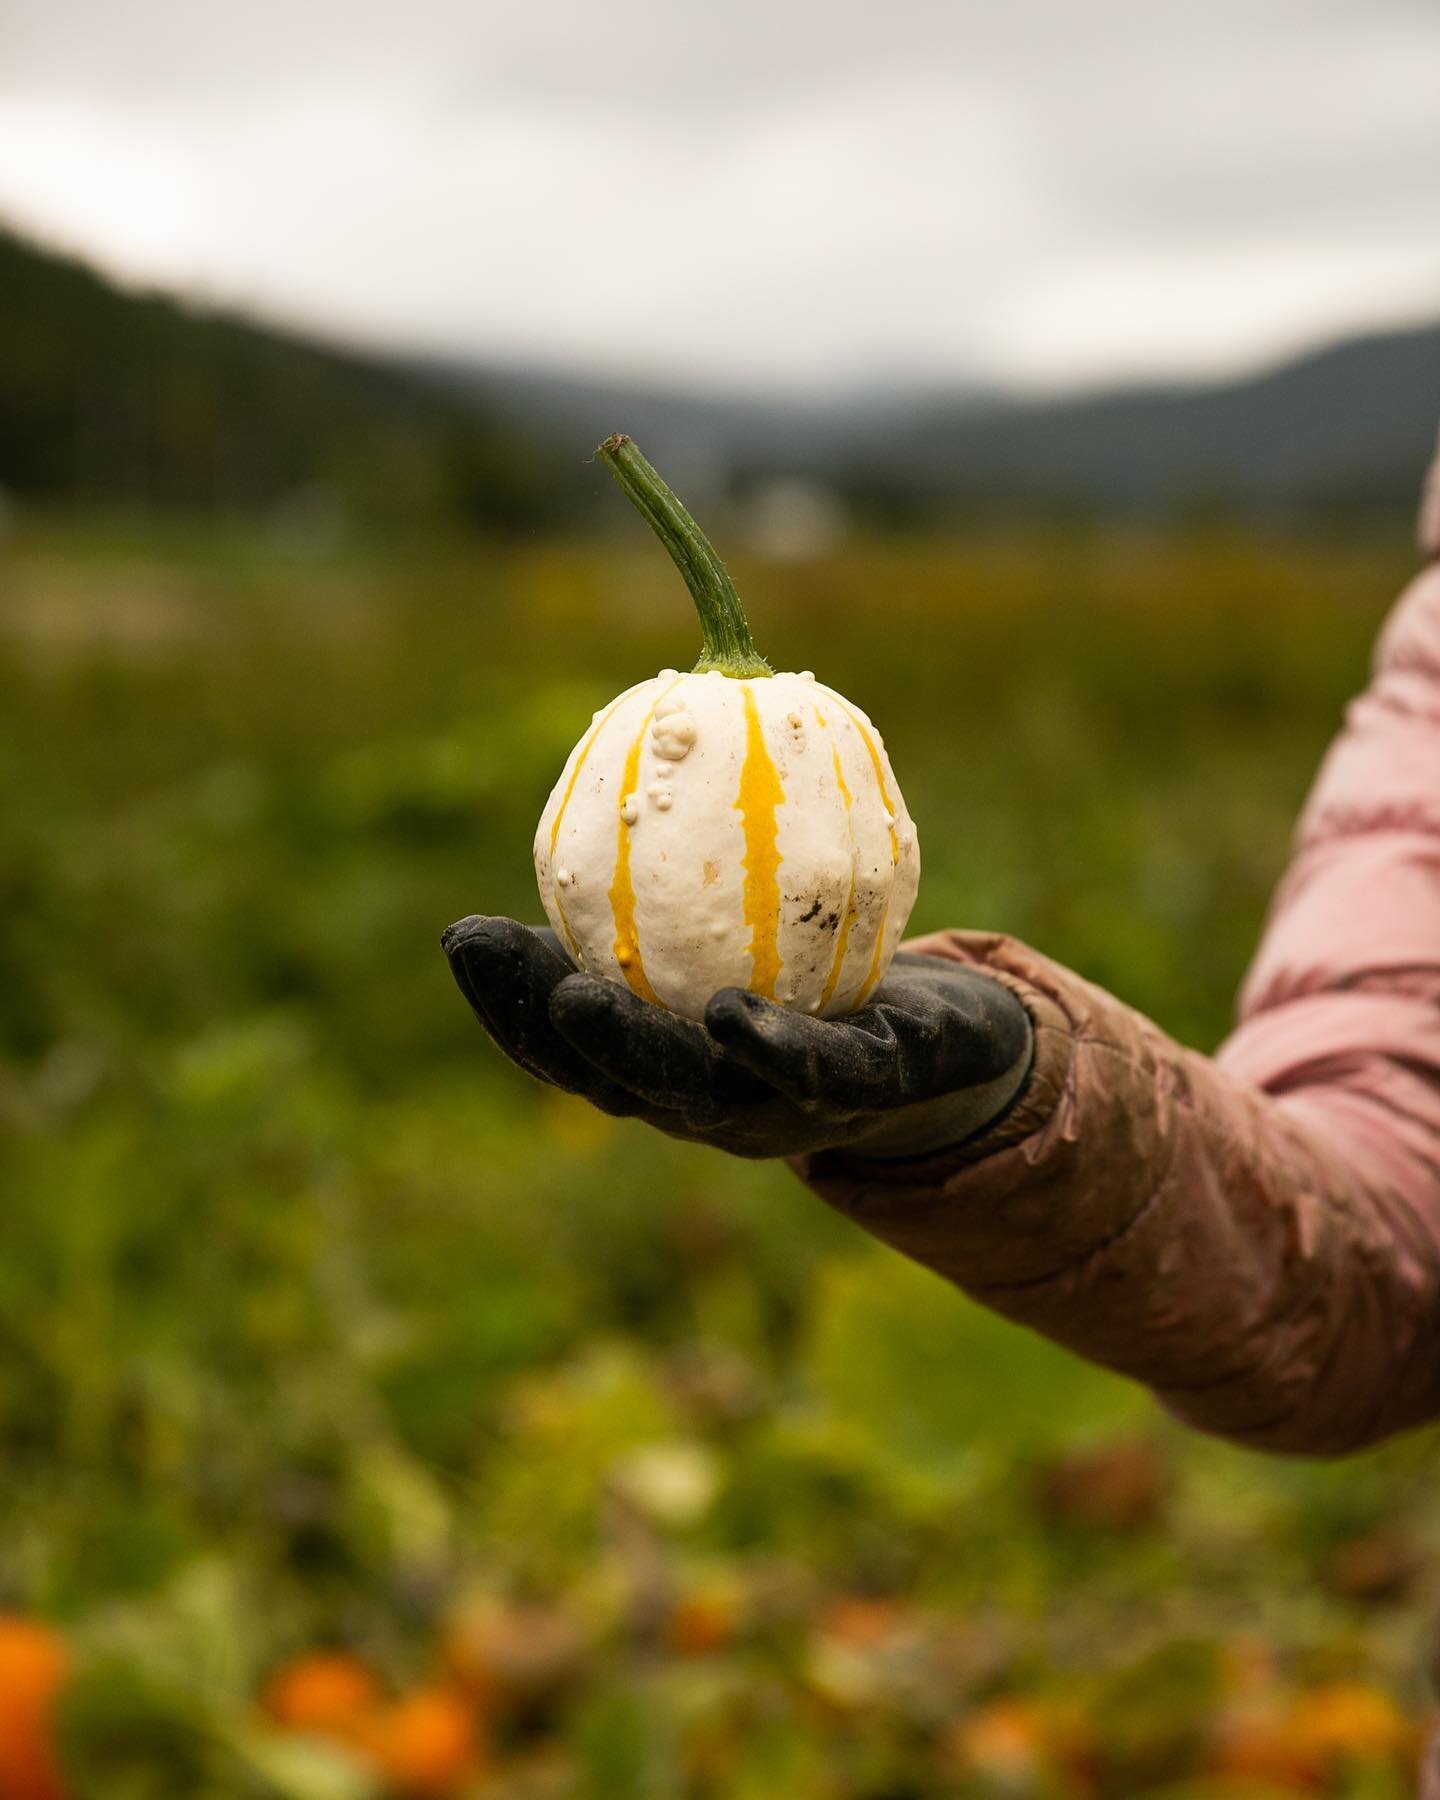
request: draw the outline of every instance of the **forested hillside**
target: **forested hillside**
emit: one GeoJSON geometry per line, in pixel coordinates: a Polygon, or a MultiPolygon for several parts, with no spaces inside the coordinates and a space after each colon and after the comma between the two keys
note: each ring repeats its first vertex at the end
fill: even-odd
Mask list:
{"type": "Polygon", "coordinates": [[[904,491],[932,496],[1075,508],[1098,513],[1206,508],[1232,513],[1409,510],[1440,419],[1440,324],[1353,337],[1243,378],[1217,383],[1129,388],[977,411],[965,403],[917,409],[895,438],[893,467],[904,491]]]}
{"type": "Polygon", "coordinates": [[[537,520],[550,506],[550,478],[511,424],[501,428],[475,400],[439,393],[395,366],[153,295],[125,293],[91,270],[0,229],[0,483],[19,498],[228,515],[261,511],[318,488],[356,517],[384,522],[424,522],[441,517],[502,526],[537,520]]]}

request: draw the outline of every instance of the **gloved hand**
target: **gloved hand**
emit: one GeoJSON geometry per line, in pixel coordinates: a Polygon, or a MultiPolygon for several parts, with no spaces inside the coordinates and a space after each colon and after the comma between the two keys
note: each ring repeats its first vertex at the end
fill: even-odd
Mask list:
{"type": "Polygon", "coordinates": [[[721,990],[708,1004],[704,1028],[638,998],[626,988],[577,971],[553,934],[501,917],[471,916],[451,926],[441,938],[455,978],[481,1023],[500,1048],[525,1070],[618,1116],[637,1116],[669,1134],[752,1158],[785,1156],[844,1146],[868,1157],[914,1157],[953,1145],[998,1118],[1023,1087],[1032,1055],[1030,1018],[1012,991],[990,977],[935,957],[901,953],[865,1007],[843,1018],[824,1020],[789,1010],[737,988],[721,990]]]}

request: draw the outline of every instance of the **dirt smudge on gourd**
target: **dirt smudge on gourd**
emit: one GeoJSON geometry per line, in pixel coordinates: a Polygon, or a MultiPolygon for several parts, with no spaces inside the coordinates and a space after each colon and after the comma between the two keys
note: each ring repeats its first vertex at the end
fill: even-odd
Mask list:
{"type": "Polygon", "coordinates": [[[855,845],[851,813],[853,798],[844,777],[838,749],[832,742],[832,754],[835,780],[845,808],[847,839],[850,856],[850,881],[846,906],[840,922],[831,966],[817,1010],[823,1016],[836,990],[848,950],[850,934],[855,912],[855,845]]]}
{"type": "MultiPolygon", "coordinates": [[[[632,991],[652,1004],[663,1005],[646,976],[640,948],[636,918],[636,897],[630,866],[631,827],[620,812],[617,825],[617,855],[615,872],[609,894],[615,930],[613,953],[624,977],[632,991]]],[[[637,791],[640,759],[648,730],[658,707],[678,683],[678,677],[656,699],[648,710],[628,751],[619,789],[622,798],[637,791]]]]}
{"type": "Polygon", "coordinates": [[[746,726],[746,749],[735,807],[741,813],[745,843],[743,904],[744,920],[750,931],[749,947],[752,959],[751,990],[772,999],[782,964],[778,951],[781,902],[780,896],[777,809],[784,801],[784,792],[774,763],[765,744],[763,729],[749,681],[742,684],[746,726]]]}

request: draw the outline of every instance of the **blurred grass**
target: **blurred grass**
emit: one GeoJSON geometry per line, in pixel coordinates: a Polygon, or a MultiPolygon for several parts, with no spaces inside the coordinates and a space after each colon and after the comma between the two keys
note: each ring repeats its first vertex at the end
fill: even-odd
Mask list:
{"type": "MultiPolygon", "coordinates": [[[[628,682],[687,655],[694,633],[681,587],[645,545],[426,543],[298,561],[259,534],[33,521],[0,546],[0,1456],[0,1603],[55,1618],[94,1656],[179,1695],[188,1725],[122,1749],[103,1706],[74,1735],[105,1745],[106,1793],[321,1793],[225,1732],[197,1750],[192,1721],[245,1719],[268,1668],[311,1643],[352,1644],[401,1682],[421,1668],[459,1595],[476,1588],[563,1603],[606,1647],[600,1673],[555,1721],[563,1793],[749,1794],[1142,1793],[1193,1772],[1184,1733],[1219,1705],[1191,1666],[1260,1640],[1287,1680],[1354,1679],[1423,1705],[1425,1610],[1440,1594],[1426,1436],[1333,1469],[1268,1463],[1168,1428],[1140,1394],[989,1318],[830,1217],[784,1173],[695,1153],[530,1086],[493,1055],[453,990],[435,940],[449,920],[476,909],[535,915],[529,838],[550,785],[591,710],[628,682]],[[795,1699],[794,1655],[745,1639],[730,1683],[695,1693],[691,1665],[657,1647],[644,1604],[714,1580],[802,1594],[794,1618],[812,1624],[835,1595],[873,1595],[974,1630],[981,1645],[933,1701],[795,1699]],[[938,1719],[1015,1688],[1083,1695],[1112,1747],[1085,1789],[1055,1775],[936,1774],[938,1719]],[[1140,1445],[1161,1496],[1143,1519],[1074,1516],[1037,1498],[1066,1458],[1109,1444],[1140,1445]],[[1379,1594],[1332,1575],[1349,1545],[1403,1543],[1403,1576],[1379,1594]]],[[[1219,1041],[1303,792],[1409,561],[1399,541],[1056,529],[1028,535],[860,543],[821,563],[736,566],[759,641],[778,667],[814,667],[880,723],[920,830],[925,872],[914,929],[961,923],[1020,934],[1207,1048],[1219,1041]]]]}

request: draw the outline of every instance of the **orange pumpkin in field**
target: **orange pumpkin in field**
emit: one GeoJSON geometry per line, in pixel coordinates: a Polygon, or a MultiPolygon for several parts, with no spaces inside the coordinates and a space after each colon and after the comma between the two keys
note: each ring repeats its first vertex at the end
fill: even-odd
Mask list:
{"type": "Polygon", "coordinates": [[[277,1669],[266,1685],[262,1705],[273,1720],[288,1729],[354,1741],[369,1716],[378,1708],[383,1698],[379,1678],[365,1662],[347,1651],[313,1651],[297,1656],[277,1669]]]}
{"type": "Polygon", "coordinates": [[[56,1702],[69,1672],[69,1653],[59,1636],[39,1622],[13,1617],[0,1617],[0,1800],[64,1800],[66,1790],[55,1753],[53,1727],[56,1702]]]}
{"type": "Polygon", "coordinates": [[[1307,1691],[1296,1700],[1291,1717],[1292,1732],[1326,1768],[1351,1760],[1379,1761],[1406,1753],[1413,1735],[1401,1710],[1387,1694],[1359,1683],[1336,1682],[1307,1691]]]}
{"type": "Polygon", "coordinates": [[[1020,1786],[1035,1782],[1043,1767],[1043,1731],[1038,1713],[1030,1703],[1020,1698],[999,1698],[977,1709],[950,1734],[950,1747],[963,1768],[1002,1783],[1020,1786]]]}
{"type": "Polygon", "coordinates": [[[1214,1726],[1208,1768],[1211,1775],[1235,1782],[1260,1783],[1281,1792],[1304,1792],[1312,1790],[1324,1775],[1323,1761],[1294,1731],[1290,1711],[1275,1704],[1262,1702],[1236,1708],[1222,1715],[1214,1726]]]}
{"type": "Polygon", "coordinates": [[[943,1752],[947,1764],[963,1776],[975,1775],[1004,1787],[1028,1790],[1037,1781],[1046,1782],[1045,1791],[1050,1792],[1058,1772],[1063,1772],[1067,1783],[1078,1782],[1088,1788],[1086,1777],[1094,1749],[1093,1730],[1083,1708],[1050,1699],[1013,1695],[997,1697],[978,1706],[944,1735],[943,1752]]]}
{"type": "Polygon", "coordinates": [[[484,1767],[485,1747],[476,1711],[453,1689],[440,1686],[416,1689],[371,1717],[358,1746],[377,1765],[391,1792],[420,1800],[434,1800],[455,1793],[461,1783],[476,1775],[484,1767]]]}
{"type": "Polygon", "coordinates": [[[1211,1768],[1219,1774],[1299,1789],[1320,1787],[1339,1769],[1352,1762],[1370,1763],[1401,1759],[1410,1753],[1414,1734],[1403,1714],[1387,1695],[1358,1683],[1332,1683],[1301,1693],[1286,1704],[1257,1702],[1223,1717],[1217,1730],[1211,1768]]]}
{"type": "Polygon", "coordinates": [[[670,1649],[677,1655],[689,1657],[705,1656],[729,1647],[740,1633],[740,1608],[737,1596],[727,1589],[698,1590],[680,1599],[666,1621],[665,1638],[670,1649]]]}

